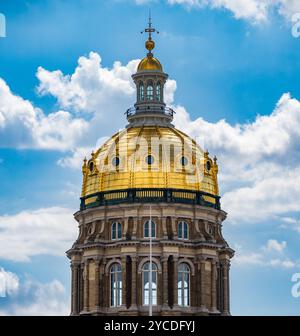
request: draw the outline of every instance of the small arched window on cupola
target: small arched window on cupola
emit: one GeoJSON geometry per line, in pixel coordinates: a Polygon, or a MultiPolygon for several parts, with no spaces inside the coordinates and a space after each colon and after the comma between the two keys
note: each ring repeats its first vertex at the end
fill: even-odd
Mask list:
{"type": "Polygon", "coordinates": [[[161,84],[159,81],[156,86],[156,97],[157,101],[161,101],[162,97],[162,93],[161,88],[162,90],[161,84]]]}
{"type": "Polygon", "coordinates": [[[144,101],[144,85],[141,81],[139,84],[139,99],[140,101],[144,101]]]}
{"type": "Polygon", "coordinates": [[[153,83],[151,82],[150,81],[147,85],[147,101],[153,101],[153,96],[154,92],[153,87],[153,83]]]}

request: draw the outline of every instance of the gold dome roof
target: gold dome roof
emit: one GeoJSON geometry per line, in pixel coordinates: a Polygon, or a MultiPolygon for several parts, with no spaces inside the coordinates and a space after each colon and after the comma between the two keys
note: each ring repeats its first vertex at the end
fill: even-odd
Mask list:
{"type": "Polygon", "coordinates": [[[147,54],[149,55],[140,61],[142,62],[139,63],[137,71],[139,72],[148,71],[158,71],[162,72],[163,70],[163,68],[159,60],[152,56],[154,55],[150,54],[147,54]]]}
{"type": "Polygon", "coordinates": [[[128,128],[114,135],[98,150],[92,154],[92,158],[84,163],[83,170],[84,180],[83,178],[82,198],[91,195],[101,192],[130,189],[147,188],[178,189],[182,190],[201,191],[217,196],[219,192],[217,178],[218,168],[216,160],[211,160],[208,156],[189,136],[174,128],[154,126],[141,126],[128,128]]]}

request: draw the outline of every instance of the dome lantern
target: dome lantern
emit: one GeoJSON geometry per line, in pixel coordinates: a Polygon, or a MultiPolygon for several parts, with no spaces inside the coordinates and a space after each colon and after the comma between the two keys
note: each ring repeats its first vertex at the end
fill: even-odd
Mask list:
{"type": "Polygon", "coordinates": [[[133,108],[127,110],[127,118],[129,122],[128,127],[144,125],[155,125],[168,127],[172,127],[171,122],[173,118],[174,111],[170,108],[167,107],[164,101],[164,87],[169,75],[163,72],[163,68],[160,62],[153,54],[153,50],[155,47],[155,43],[152,38],[153,33],[159,33],[152,25],[152,20],[150,15],[148,26],[142,33],[149,33],[148,39],[145,44],[145,46],[148,51],[146,57],[141,60],[137,68],[137,72],[132,77],[136,86],[136,102],[133,108]]]}

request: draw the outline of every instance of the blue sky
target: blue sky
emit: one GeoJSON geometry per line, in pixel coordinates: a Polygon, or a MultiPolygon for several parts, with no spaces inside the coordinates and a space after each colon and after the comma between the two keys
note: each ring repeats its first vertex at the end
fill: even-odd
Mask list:
{"type": "Polygon", "coordinates": [[[112,1],[80,0],[50,0],[29,1],[12,0],[8,2],[0,1],[0,12],[7,17],[7,38],[0,38],[0,274],[8,286],[4,297],[0,297],[0,314],[68,314],[70,286],[69,264],[64,254],[76,236],[76,224],[71,215],[78,209],[81,184],[81,159],[108,136],[125,125],[123,114],[134,102],[134,90],[130,78],[139,58],[144,57],[144,38],[139,32],[145,27],[150,1],[155,25],[161,32],[156,38],[155,55],[159,58],[170,78],[167,89],[169,104],[177,110],[175,125],[194,137],[201,137],[200,142],[219,158],[220,170],[220,187],[223,198],[223,208],[230,214],[223,228],[225,236],[237,253],[231,269],[232,315],[298,315],[300,310],[300,300],[291,296],[291,276],[300,271],[299,241],[300,237],[300,207],[297,200],[300,190],[299,148],[300,144],[300,39],[292,36],[292,16],[300,10],[300,5],[293,1],[276,1],[268,7],[265,1],[243,0],[241,6],[235,6],[239,1],[209,1],[205,6],[202,1],[177,0],[145,1],[118,0],[112,1]]]}

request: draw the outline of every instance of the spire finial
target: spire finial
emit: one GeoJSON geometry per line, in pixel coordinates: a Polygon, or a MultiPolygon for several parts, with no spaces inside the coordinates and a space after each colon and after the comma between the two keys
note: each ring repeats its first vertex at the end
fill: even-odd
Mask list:
{"type": "Polygon", "coordinates": [[[146,28],[140,33],[147,33],[149,34],[148,39],[146,42],[146,48],[149,52],[151,55],[151,51],[154,49],[155,45],[154,41],[152,39],[152,34],[156,32],[158,35],[159,33],[159,31],[154,28],[153,29],[152,22],[151,9],[149,9],[149,15],[148,28],[146,28]]]}

